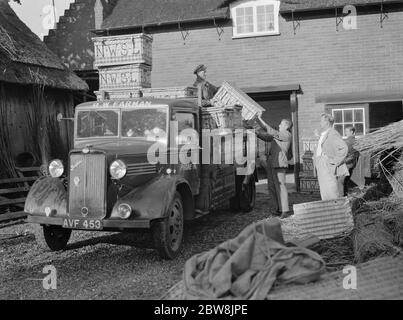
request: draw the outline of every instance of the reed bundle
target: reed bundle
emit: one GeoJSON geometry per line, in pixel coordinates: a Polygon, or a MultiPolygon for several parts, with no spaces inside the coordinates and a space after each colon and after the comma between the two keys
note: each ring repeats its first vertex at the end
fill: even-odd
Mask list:
{"type": "Polygon", "coordinates": [[[394,195],[374,201],[368,201],[362,205],[356,213],[355,224],[355,229],[352,235],[353,244],[354,248],[355,262],[364,262],[376,257],[387,255],[392,255],[401,252],[401,247],[403,244],[403,200],[395,195],[394,195]]]}
{"type": "Polygon", "coordinates": [[[0,49],[1,49],[7,53],[9,57],[13,57],[17,54],[17,50],[14,44],[14,40],[12,39],[7,31],[4,27],[0,25],[0,49]]]}
{"type": "Polygon", "coordinates": [[[309,248],[311,249],[321,255],[321,256],[329,267],[337,266],[334,268],[340,268],[346,265],[354,263],[354,252],[352,243],[351,234],[344,234],[338,237],[330,239],[325,239],[309,248]]]}
{"type": "Polygon", "coordinates": [[[369,213],[364,213],[357,216],[355,223],[356,227],[353,233],[352,239],[354,248],[355,262],[360,263],[365,262],[375,257],[394,254],[393,236],[387,229],[383,222],[383,219],[377,215],[369,213]]]}
{"type": "Polygon", "coordinates": [[[51,148],[49,138],[47,127],[47,116],[45,108],[47,106],[47,102],[45,101],[44,96],[45,84],[40,84],[32,86],[31,105],[32,110],[29,110],[27,113],[29,131],[31,131],[33,142],[33,150],[32,150],[43,166],[47,167],[49,161],[50,153],[51,148]]]}
{"type": "Polygon", "coordinates": [[[380,165],[383,173],[389,182],[389,183],[393,190],[396,196],[402,198],[403,200],[403,155],[402,155],[398,158],[391,155],[392,160],[393,162],[391,166],[384,165],[381,160],[380,165]]]}
{"type": "Polygon", "coordinates": [[[403,120],[390,124],[375,131],[366,135],[359,139],[357,139],[354,145],[354,148],[361,153],[366,154],[370,154],[374,157],[381,154],[386,151],[393,149],[397,151],[403,149],[403,120]]]}
{"type": "Polygon", "coordinates": [[[11,145],[12,141],[9,130],[8,117],[8,108],[6,94],[4,86],[0,82],[0,95],[3,99],[0,99],[0,169],[1,167],[0,177],[5,178],[14,177],[18,177],[16,170],[13,159],[11,155],[11,145]]]}

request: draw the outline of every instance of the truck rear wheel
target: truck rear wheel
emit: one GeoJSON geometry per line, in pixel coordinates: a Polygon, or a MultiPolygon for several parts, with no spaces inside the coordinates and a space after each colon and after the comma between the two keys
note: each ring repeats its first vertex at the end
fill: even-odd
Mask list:
{"type": "Polygon", "coordinates": [[[40,249],[44,250],[59,251],[65,248],[70,238],[71,234],[71,229],[66,229],[59,226],[42,226],[38,224],[34,225],[36,243],[40,249]]]}
{"type": "Polygon", "coordinates": [[[152,235],[155,247],[162,259],[174,259],[179,253],[182,245],[183,237],[184,224],[183,203],[182,198],[179,192],[176,192],[169,208],[167,217],[162,220],[155,222],[152,228],[152,235]]]}

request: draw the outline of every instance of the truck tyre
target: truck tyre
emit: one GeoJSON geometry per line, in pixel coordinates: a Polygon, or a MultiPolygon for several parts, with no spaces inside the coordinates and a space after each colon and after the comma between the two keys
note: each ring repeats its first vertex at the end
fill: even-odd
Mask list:
{"type": "Polygon", "coordinates": [[[240,209],[241,211],[246,213],[251,211],[254,208],[256,199],[256,188],[254,176],[253,175],[249,177],[249,180],[247,184],[241,185],[241,190],[239,199],[240,209]]]}
{"type": "Polygon", "coordinates": [[[167,216],[162,220],[156,221],[152,227],[152,234],[154,245],[162,259],[174,259],[179,253],[182,245],[184,226],[183,201],[179,192],[175,192],[174,197],[170,205],[167,216]]]}
{"type": "Polygon", "coordinates": [[[65,248],[70,238],[71,233],[72,229],[65,229],[59,226],[42,226],[38,224],[34,224],[34,230],[36,242],[39,248],[46,251],[59,251],[65,248]]]}

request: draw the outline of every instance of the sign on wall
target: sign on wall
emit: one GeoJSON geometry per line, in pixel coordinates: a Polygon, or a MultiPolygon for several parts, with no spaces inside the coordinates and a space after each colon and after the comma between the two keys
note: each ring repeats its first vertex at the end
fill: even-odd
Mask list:
{"type": "Polygon", "coordinates": [[[133,65],[114,67],[105,68],[99,69],[99,78],[100,90],[118,90],[138,88],[140,87],[147,88],[151,87],[151,67],[143,64],[139,65],[133,65]]]}
{"type": "Polygon", "coordinates": [[[134,35],[125,35],[117,36],[99,37],[93,38],[95,55],[94,68],[96,68],[114,65],[137,64],[143,64],[152,65],[152,39],[150,36],[143,34],[136,34],[134,35]]]}
{"type": "Polygon", "coordinates": [[[302,140],[303,144],[303,152],[310,151],[314,152],[316,150],[318,143],[319,138],[315,138],[311,139],[304,139],[302,140]]]}
{"type": "Polygon", "coordinates": [[[320,189],[319,184],[319,183],[316,177],[307,177],[304,176],[300,177],[300,188],[301,192],[307,192],[312,193],[319,192],[320,189]]]}

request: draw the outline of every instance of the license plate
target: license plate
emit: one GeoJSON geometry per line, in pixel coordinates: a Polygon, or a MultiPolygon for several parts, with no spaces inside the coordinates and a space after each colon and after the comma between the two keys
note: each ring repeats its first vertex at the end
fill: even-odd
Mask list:
{"type": "Polygon", "coordinates": [[[68,218],[63,220],[63,224],[62,227],[65,228],[75,229],[94,230],[102,230],[103,228],[102,222],[101,220],[91,219],[68,219],[68,218]]]}

